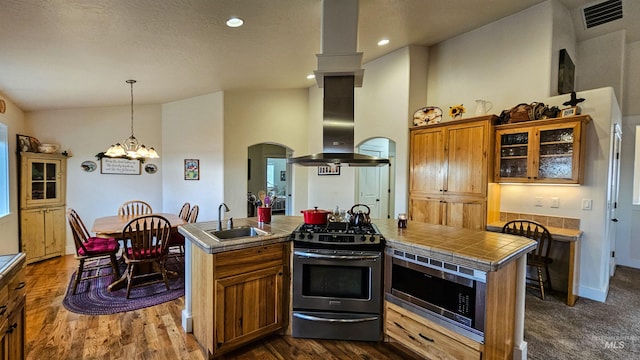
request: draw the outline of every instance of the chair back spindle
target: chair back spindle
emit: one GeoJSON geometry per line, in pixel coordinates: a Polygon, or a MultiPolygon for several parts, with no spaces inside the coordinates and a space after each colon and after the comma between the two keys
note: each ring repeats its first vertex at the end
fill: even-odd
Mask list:
{"type": "Polygon", "coordinates": [[[152,208],[149,204],[143,201],[139,200],[133,200],[125,202],[121,205],[118,211],[118,216],[142,215],[153,214],[152,208]]]}

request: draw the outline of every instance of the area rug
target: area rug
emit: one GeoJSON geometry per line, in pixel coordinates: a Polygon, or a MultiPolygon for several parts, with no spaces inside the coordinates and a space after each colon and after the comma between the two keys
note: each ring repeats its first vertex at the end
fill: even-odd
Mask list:
{"type": "MultiPolygon", "coordinates": [[[[113,275],[81,281],[74,296],[72,292],[76,273],[72,275],[63,303],[64,307],[71,312],[88,315],[106,315],[130,311],[156,305],[176,299],[184,295],[185,291],[184,282],[184,264],[171,257],[166,264],[167,270],[176,272],[178,276],[169,278],[170,290],[167,290],[164,282],[132,288],[129,299],[126,298],[126,286],[116,291],[111,292],[106,289],[114,280],[113,275]]],[[[125,270],[126,265],[121,263],[120,268],[121,273],[125,270]]],[[[112,271],[108,268],[100,271],[107,272],[112,271]]],[[[101,261],[109,262],[107,258],[101,261]]]]}

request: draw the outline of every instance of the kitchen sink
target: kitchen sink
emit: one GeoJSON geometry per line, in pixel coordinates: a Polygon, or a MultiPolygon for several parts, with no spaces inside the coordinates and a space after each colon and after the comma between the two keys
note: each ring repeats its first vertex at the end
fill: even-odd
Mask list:
{"type": "Polygon", "coordinates": [[[253,227],[238,227],[236,228],[223,230],[211,231],[208,232],[217,240],[220,241],[231,240],[239,238],[260,236],[269,235],[271,234],[266,231],[253,227]]]}

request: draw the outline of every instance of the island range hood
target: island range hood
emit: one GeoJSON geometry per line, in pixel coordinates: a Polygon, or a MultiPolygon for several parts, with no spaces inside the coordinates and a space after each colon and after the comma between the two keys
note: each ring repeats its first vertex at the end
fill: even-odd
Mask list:
{"type": "Polygon", "coordinates": [[[322,7],[322,29],[321,33],[322,53],[317,55],[318,63],[318,69],[315,74],[318,87],[324,88],[323,111],[323,152],[289,159],[289,163],[305,166],[339,165],[358,166],[382,166],[388,165],[390,160],[356,153],[354,151],[354,88],[362,86],[363,69],[361,69],[362,53],[357,53],[358,0],[323,0],[322,7]]]}

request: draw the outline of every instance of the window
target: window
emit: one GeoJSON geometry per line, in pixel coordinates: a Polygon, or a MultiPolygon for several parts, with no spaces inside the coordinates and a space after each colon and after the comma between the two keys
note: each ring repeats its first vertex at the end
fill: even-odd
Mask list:
{"type": "Polygon", "coordinates": [[[8,141],[8,134],[7,125],[0,123],[0,218],[9,214],[9,173],[8,154],[9,150],[8,141]]]}

